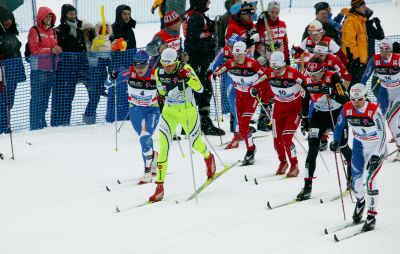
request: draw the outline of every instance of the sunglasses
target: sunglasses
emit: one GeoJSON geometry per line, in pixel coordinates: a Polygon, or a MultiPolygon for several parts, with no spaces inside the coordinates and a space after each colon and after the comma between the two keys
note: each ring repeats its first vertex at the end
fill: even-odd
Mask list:
{"type": "Polygon", "coordinates": [[[148,62],[144,62],[142,63],[135,63],[133,64],[135,68],[139,68],[140,69],[144,68],[148,65],[150,64],[148,62]]]}
{"type": "Polygon", "coordinates": [[[280,67],[276,66],[272,66],[270,67],[274,70],[280,70],[284,68],[286,66],[278,66],[280,67]]]}
{"type": "Polygon", "coordinates": [[[350,98],[351,101],[356,102],[360,102],[366,99],[363,97],[359,97],[361,98],[350,98]]]}
{"type": "Polygon", "coordinates": [[[308,31],[308,34],[311,35],[318,35],[322,33],[323,31],[323,29],[318,29],[320,30],[312,31],[308,31]]]}
{"type": "Polygon", "coordinates": [[[380,51],[390,52],[391,51],[390,47],[379,47],[380,51]]]}

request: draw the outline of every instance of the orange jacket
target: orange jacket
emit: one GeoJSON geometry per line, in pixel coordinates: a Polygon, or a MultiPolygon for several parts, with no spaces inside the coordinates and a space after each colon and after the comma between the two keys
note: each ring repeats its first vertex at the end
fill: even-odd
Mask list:
{"type": "Polygon", "coordinates": [[[342,50],[345,54],[349,62],[358,58],[359,58],[361,63],[367,64],[368,60],[368,39],[366,27],[366,17],[360,15],[350,11],[347,16],[347,18],[344,22],[342,29],[342,50]]]}
{"type": "Polygon", "coordinates": [[[157,7],[159,10],[159,14],[160,18],[164,18],[162,17],[164,16],[162,12],[161,6],[163,2],[163,0],[154,0],[152,7],[152,8],[156,9],[157,7]]]}

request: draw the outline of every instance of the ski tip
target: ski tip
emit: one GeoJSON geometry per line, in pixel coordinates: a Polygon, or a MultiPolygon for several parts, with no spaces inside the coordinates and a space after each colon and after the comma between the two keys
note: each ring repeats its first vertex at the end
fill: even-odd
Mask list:
{"type": "Polygon", "coordinates": [[[109,187],[107,186],[106,185],[106,189],[109,193],[111,191],[109,187]]]}
{"type": "Polygon", "coordinates": [[[248,181],[248,179],[246,173],[244,176],[244,179],[247,183],[248,181]]]}
{"type": "Polygon", "coordinates": [[[118,206],[116,206],[116,211],[117,213],[121,212],[118,206]]]}
{"type": "Polygon", "coordinates": [[[327,227],[326,229],[325,227],[324,232],[325,234],[329,234],[327,227]]]}
{"type": "Polygon", "coordinates": [[[269,200],[267,203],[267,207],[270,209],[272,209],[272,205],[271,207],[269,200]]]}
{"type": "Polygon", "coordinates": [[[257,178],[254,178],[254,182],[257,186],[258,184],[257,178]]]}
{"type": "Polygon", "coordinates": [[[334,238],[335,242],[339,242],[339,240],[336,234],[334,234],[334,238]]]}
{"type": "Polygon", "coordinates": [[[118,179],[117,178],[117,183],[120,184],[121,184],[120,180],[118,179]]]}
{"type": "Polygon", "coordinates": [[[320,204],[323,204],[324,203],[323,199],[320,199],[320,204]]]}

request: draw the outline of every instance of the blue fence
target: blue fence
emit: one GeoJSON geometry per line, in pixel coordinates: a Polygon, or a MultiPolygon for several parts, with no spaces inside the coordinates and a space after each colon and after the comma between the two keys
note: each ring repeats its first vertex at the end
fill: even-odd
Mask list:
{"type": "MultiPolygon", "coordinates": [[[[33,56],[29,59],[21,58],[7,60],[0,62],[3,75],[3,90],[0,95],[0,134],[9,132],[7,108],[11,109],[10,123],[13,131],[34,130],[49,127],[77,125],[110,122],[114,121],[114,87],[107,89],[103,84],[110,70],[125,68],[131,63],[135,50],[129,50],[125,52],[95,53],[63,53],[57,57],[51,56],[33,56]]],[[[214,85],[214,92],[216,99],[216,107],[211,99],[211,115],[215,117],[217,111],[219,115],[229,111],[225,93],[225,85],[221,86],[222,82],[218,80],[214,85]]],[[[128,109],[127,90],[126,85],[116,87],[117,97],[117,119],[122,120],[126,119],[128,109]]],[[[394,41],[400,41],[400,35],[388,36],[394,41]]],[[[371,92],[370,99],[375,100],[371,92]]],[[[369,81],[368,86],[372,86],[369,81]]]]}

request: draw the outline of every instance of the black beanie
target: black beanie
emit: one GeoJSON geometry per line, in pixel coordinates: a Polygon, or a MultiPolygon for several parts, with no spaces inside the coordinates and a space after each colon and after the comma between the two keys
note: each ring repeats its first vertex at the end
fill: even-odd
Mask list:
{"type": "Polygon", "coordinates": [[[319,11],[324,10],[328,11],[329,5],[327,2],[320,2],[316,4],[315,3],[314,7],[316,11],[316,13],[317,15],[319,11]]]}

